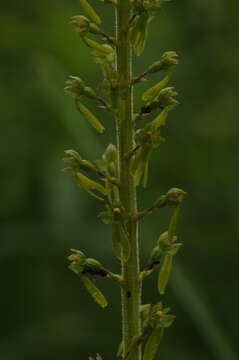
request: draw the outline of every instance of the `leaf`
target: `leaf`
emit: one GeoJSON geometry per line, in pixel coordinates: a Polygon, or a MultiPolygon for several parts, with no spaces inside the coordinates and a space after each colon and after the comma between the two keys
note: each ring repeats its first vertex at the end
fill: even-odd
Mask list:
{"type": "Polygon", "coordinates": [[[78,186],[82,188],[86,191],[91,195],[96,198],[100,200],[104,200],[104,199],[93,192],[92,190],[96,190],[102,194],[107,196],[107,192],[105,188],[100,184],[90,179],[84,175],[79,172],[77,172],[76,177],[78,186]]]}
{"type": "Polygon", "coordinates": [[[168,282],[171,270],[172,264],[172,255],[168,254],[166,254],[164,258],[162,266],[159,273],[158,280],[158,290],[161,296],[162,295],[166,292],[165,291],[166,287],[168,282]]]}
{"type": "Polygon", "coordinates": [[[90,279],[83,275],[80,275],[80,277],[85,287],[94,300],[103,308],[105,308],[108,304],[107,300],[106,299],[99,289],[96,287],[90,279]]]}
{"type": "Polygon", "coordinates": [[[102,154],[102,159],[106,161],[108,163],[112,162],[116,162],[117,160],[117,150],[115,145],[111,144],[109,144],[106,149],[103,155],[102,154]]]}
{"type": "Polygon", "coordinates": [[[171,242],[172,244],[176,229],[176,228],[178,221],[180,208],[178,205],[174,210],[169,226],[168,231],[168,240],[170,244],[171,242]]]}
{"type": "Polygon", "coordinates": [[[129,258],[131,250],[130,243],[128,237],[125,230],[124,229],[122,224],[114,224],[116,223],[112,224],[112,247],[114,251],[115,255],[120,261],[127,262],[129,258]]]}
{"type": "Polygon", "coordinates": [[[97,15],[95,11],[89,3],[85,0],[79,0],[80,5],[84,10],[91,18],[94,21],[99,24],[101,24],[101,20],[99,16],[97,15]]]}
{"type": "Polygon", "coordinates": [[[171,73],[169,73],[164,79],[159,82],[152,87],[145,91],[142,96],[142,100],[146,102],[149,104],[156,100],[161,90],[165,87],[166,87],[171,77],[171,73]]]}
{"type": "Polygon", "coordinates": [[[97,353],[96,358],[96,360],[103,360],[101,356],[99,356],[101,355],[97,353]]]}
{"type": "Polygon", "coordinates": [[[162,340],[163,336],[164,330],[163,328],[158,328],[156,327],[153,331],[146,344],[144,350],[143,360],[153,360],[160,344],[162,340]]]}
{"type": "Polygon", "coordinates": [[[104,127],[96,117],[82,104],[77,100],[76,101],[76,105],[80,113],[82,113],[82,114],[99,133],[102,133],[105,129],[104,127]]]}

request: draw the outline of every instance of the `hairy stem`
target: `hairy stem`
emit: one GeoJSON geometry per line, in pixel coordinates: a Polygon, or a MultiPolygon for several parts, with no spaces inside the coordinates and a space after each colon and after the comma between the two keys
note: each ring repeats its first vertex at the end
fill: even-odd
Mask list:
{"type": "MultiPolygon", "coordinates": [[[[129,158],[125,155],[131,152],[135,147],[133,138],[134,136],[134,130],[132,118],[133,113],[132,109],[133,105],[131,80],[132,82],[131,65],[131,48],[129,38],[129,23],[132,16],[131,11],[130,0],[120,0],[116,11],[117,17],[117,70],[119,74],[118,105],[117,137],[118,143],[119,174],[120,178],[120,201],[130,217],[127,226],[131,247],[131,254],[128,262],[122,262],[122,276],[123,280],[122,295],[123,342],[123,350],[124,356],[128,353],[132,339],[140,335],[141,331],[140,315],[141,293],[141,286],[138,280],[139,274],[138,234],[136,215],[137,210],[136,203],[136,188],[134,179],[130,174],[130,163],[129,158]]],[[[141,351],[140,346],[133,348],[128,357],[128,360],[141,360],[141,351]]]]}

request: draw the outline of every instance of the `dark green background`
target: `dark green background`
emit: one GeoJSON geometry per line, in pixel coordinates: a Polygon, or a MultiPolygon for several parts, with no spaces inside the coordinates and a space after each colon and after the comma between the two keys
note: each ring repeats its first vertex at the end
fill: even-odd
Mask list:
{"type": "MultiPolygon", "coordinates": [[[[76,0],[45,1],[11,0],[1,4],[0,21],[0,96],[1,127],[0,178],[1,200],[0,204],[1,224],[0,256],[1,262],[1,293],[0,356],[1,360],[85,359],[99,351],[105,360],[115,359],[115,351],[121,337],[120,294],[116,285],[108,280],[96,279],[109,301],[109,307],[102,311],[84,290],[79,280],[67,267],[67,258],[70,248],[80,248],[90,257],[95,257],[116,272],[120,269],[112,254],[109,229],[95,217],[103,206],[78,188],[71,178],[61,173],[63,150],[71,148],[78,150],[83,157],[93,160],[100,157],[108,142],[114,142],[113,120],[96,110],[108,131],[102,136],[98,135],[75,109],[72,99],[63,93],[64,82],[70,74],[79,75],[91,85],[96,87],[101,75],[99,67],[91,61],[88,49],[82,44],[79,37],[68,25],[69,17],[80,13],[76,0]]],[[[238,68],[239,55],[237,22],[239,6],[236,1],[228,3],[222,0],[180,0],[168,4],[157,19],[150,23],[149,41],[142,57],[133,60],[135,74],[140,73],[166,50],[176,50],[180,56],[180,64],[174,74],[173,83],[177,88],[181,105],[170,114],[169,121],[163,132],[167,141],[153,156],[150,166],[149,186],[147,190],[139,189],[139,209],[149,206],[157,195],[164,193],[172,186],[182,187],[188,194],[180,219],[179,234],[184,246],[178,255],[164,303],[171,306],[178,319],[167,332],[158,355],[159,359],[196,360],[235,360],[239,358],[238,343],[239,321],[238,258],[239,254],[238,235],[238,129],[238,68]]],[[[140,238],[142,263],[146,262],[148,255],[159,234],[167,228],[170,214],[169,210],[161,210],[142,221],[140,238]]],[[[145,280],[143,302],[155,302],[158,298],[155,275],[145,280]]],[[[109,32],[113,27],[113,8],[94,2],[104,21],[104,29],[109,32]]],[[[145,85],[139,85],[135,91],[137,105],[145,85]]],[[[160,78],[156,74],[149,84],[160,78]]]]}

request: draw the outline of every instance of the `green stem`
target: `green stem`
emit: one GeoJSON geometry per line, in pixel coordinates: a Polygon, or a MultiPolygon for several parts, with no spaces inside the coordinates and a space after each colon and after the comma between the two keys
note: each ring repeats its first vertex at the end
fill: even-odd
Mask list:
{"type": "MultiPolygon", "coordinates": [[[[129,37],[129,23],[132,16],[131,9],[130,0],[120,0],[116,11],[117,15],[117,70],[119,74],[119,83],[117,104],[118,108],[117,133],[120,185],[120,201],[130,217],[127,226],[131,247],[131,254],[128,262],[122,262],[122,276],[123,280],[122,293],[122,309],[123,331],[123,351],[124,357],[129,350],[133,338],[138,337],[141,333],[140,311],[141,299],[141,286],[138,280],[139,272],[138,231],[136,217],[137,210],[136,203],[136,188],[134,179],[130,174],[130,161],[125,155],[132,151],[135,146],[134,141],[133,112],[132,86],[131,85],[132,78],[131,69],[131,49],[129,37]]],[[[141,360],[141,351],[140,346],[137,346],[129,353],[128,360],[141,360]]]]}

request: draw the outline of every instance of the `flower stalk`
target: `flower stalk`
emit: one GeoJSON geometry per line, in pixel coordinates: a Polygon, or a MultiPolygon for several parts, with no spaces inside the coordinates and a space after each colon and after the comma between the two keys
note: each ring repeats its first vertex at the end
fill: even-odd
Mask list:
{"type": "MultiPolygon", "coordinates": [[[[118,2],[117,15],[117,55],[116,57],[117,71],[119,75],[118,105],[117,134],[119,167],[118,168],[121,187],[120,188],[120,199],[122,204],[129,216],[127,227],[131,248],[131,253],[127,262],[122,262],[122,273],[124,284],[122,288],[122,327],[123,349],[123,355],[127,354],[133,338],[139,336],[141,329],[141,321],[139,316],[141,303],[141,285],[138,280],[139,272],[138,226],[135,218],[137,213],[136,196],[136,186],[135,179],[130,173],[130,160],[124,155],[131,152],[134,147],[133,105],[133,90],[131,85],[132,77],[132,59],[129,27],[129,23],[132,16],[132,8],[130,0],[124,0],[118,2]]],[[[131,360],[141,360],[141,355],[140,346],[135,346],[127,358],[131,360]]]]}
{"type": "MultiPolygon", "coordinates": [[[[159,14],[166,0],[106,0],[102,2],[115,6],[116,37],[106,34],[101,28],[102,20],[87,0],[79,0],[82,9],[89,17],[78,15],[71,18],[70,24],[76,31],[102,69],[103,79],[97,91],[90,87],[78,76],[71,76],[66,85],[65,90],[74,100],[79,112],[95,130],[102,134],[108,127],[94,115],[84,104],[85,97],[100,105],[100,108],[109,112],[115,121],[116,145],[109,144],[101,158],[92,162],[84,159],[74,150],[66,150],[63,161],[68,164],[64,171],[75,179],[79,187],[104,204],[104,209],[98,216],[103,223],[112,226],[112,249],[115,256],[121,264],[121,274],[116,274],[105,268],[98,260],[87,257],[82,251],[73,249],[69,257],[70,263],[69,267],[79,278],[96,303],[104,309],[107,305],[107,299],[92,281],[91,277],[99,276],[113,280],[120,286],[122,305],[122,339],[117,354],[125,360],[153,360],[161,343],[165,329],[173,323],[175,316],[167,313],[171,310],[164,307],[161,300],[155,304],[141,304],[142,281],[160,266],[157,286],[160,297],[165,293],[170,276],[174,257],[182,244],[177,242],[176,229],[181,204],[186,193],[181,189],[173,188],[156,199],[151,206],[141,211],[137,211],[136,186],[147,187],[149,165],[152,152],[160,147],[164,141],[161,132],[166,123],[169,113],[179,102],[173,98],[178,94],[170,85],[173,70],[178,63],[177,54],[173,51],[166,52],[140,75],[132,78],[132,59],[133,51],[137,57],[142,54],[147,40],[148,26],[153,17],[159,14]],[[144,268],[140,272],[138,223],[141,219],[166,206],[173,207],[173,212],[167,230],[161,234],[144,268]],[[134,113],[133,92],[134,86],[147,80],[147,76],[163,72],[163,78],[142,94],[142,103],[139,111],[134,113]],[[137,128],[140,118],[148,118],[142,128],[137,128]]],[[[98,353],[95,359],[103,360],[98,353]]]]}

